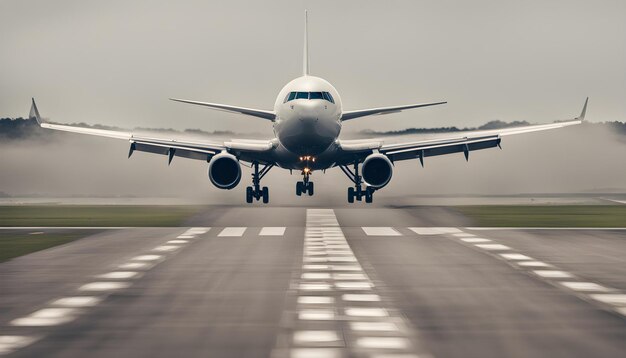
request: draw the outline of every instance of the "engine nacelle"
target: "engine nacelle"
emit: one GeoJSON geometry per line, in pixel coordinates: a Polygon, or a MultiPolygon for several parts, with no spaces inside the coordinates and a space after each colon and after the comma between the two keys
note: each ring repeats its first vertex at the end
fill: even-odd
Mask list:
{"type": "Polygon", "coordinates": [[[209,163],[208,170],[208,175],[210,180],[217,188],[230,190],[237,186],[241,179],[241,169],[239,161],[234,155],[227,153],[221,153],[212,157],[209,163]]]}
{"type": "Polygon", "coordinates": [[[361,171],[363,180],[367,185],[377,189],[381,188],[387,185],[392,178],[393,170],[393,165],[387,156],[379,153],[375,153],[368,156],[363,162],[361,171]]]}

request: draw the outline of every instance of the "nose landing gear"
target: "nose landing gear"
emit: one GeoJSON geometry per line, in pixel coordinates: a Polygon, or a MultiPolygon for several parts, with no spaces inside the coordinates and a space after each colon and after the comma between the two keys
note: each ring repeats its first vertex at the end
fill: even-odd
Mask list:
{"type": "Polygon", "coordinates": [[[307,194],[311,197],[314,193],[314,183],[310,181],[310,172],[307,168],[303,172],[304,177],[302,181],[298,181],[296,184],[296,194],[297,196],[301,196],[303,194],[307,194]]]}
{"type": "Polygon", "coordinates": [[[260,171],[258,162],[254,162],[252,163],[254,170],[252,176],[252,180],[253,186],[248,186],[246,189],[246,202],[251,203],[255,200],[259,201],[260,199],[266,205],[269,201],[269,191],[268,187],[260,187],[260,181],[274,165],[270,164],[266,164],[260,171]]]}
{"type": "Polygon", "coordinates": [[[348,178],[355,184],[354,187],[349,187],[347,193],[347,198],[349,203],[354,203],[355,199],[358,201],[362,201],[364,199],[366,203],[373,203],[373,194],[376,189],[372,187],[368,186],[364,189],[362,189],[362,178],[359,174],[358,167],[358,161],[355,161],[354,166],[354,172],[344,165],[340,166],[341,169],[348,178]]]}

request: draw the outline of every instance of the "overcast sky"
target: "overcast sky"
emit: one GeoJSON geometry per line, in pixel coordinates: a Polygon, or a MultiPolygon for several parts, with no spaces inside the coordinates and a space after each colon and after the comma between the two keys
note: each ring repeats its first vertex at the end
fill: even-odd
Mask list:
{"type": "Polygon", "coordinates": [[[268,121],[170,102],[168,96],[270,109],[280,88],[301,72],[303,8],[309,7],[311,73],[331,81],[339,91],[346,109],[352,109],[448,99],[448,106],[421,109],[388,116],[365,118],[345,124],[347,130],[370,128],[379,130],[421,126],[473,126],[493,119],[545,122],[577,116],[586,95],[591,97],[588,117],[591,121],[626,120],[626,1],[545,1],[438,1],[134,1],[2,0],[0,10],[0,117],[27,116],[30,96],[36,96],[42,115],[60,123],[81,121],[127,127],[159,127],[217,129],[271,132],[268,121]]]}

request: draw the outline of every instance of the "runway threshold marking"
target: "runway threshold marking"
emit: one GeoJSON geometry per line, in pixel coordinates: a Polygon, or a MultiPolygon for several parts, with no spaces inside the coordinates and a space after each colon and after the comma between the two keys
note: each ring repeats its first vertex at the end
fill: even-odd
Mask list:
{"type": "MultiPolygon", "coordinates": [[[[129,288],[132,284],[131,280],[141,278],[141,273],[137,271],[128,271],[143,269],[144,271],[150,269],[167,257],[165,256],[181,248],[199,235],[205,234],[210,228],[197,227],[188,229],[175,240],[171,240],[151,250],[160,252],[160,255],[146,254],[135,256],[125,263],[118,265],[119,271],[113,271],[95,276],[99,281],[89,282],[77,288],[78,292],[89,292],[91,296],[78,295],[58,298],[49,302],[47,307],[42,308],[26,316],[11,320],[10,325],[20,327],[45,327],[58,326],[72,321],[86,313],[88,309],[96,306],[102,302],[110,292],[129,288]]],[[[0,335],[0,355],[8,354],[25,347],[43,338],[43,333],[36,336],[0,335]]]]}
{"type": "MultiPolygon", "coordinates": [[[[416,357],[415,352],[424,353],[423,349],[414,344],[413,330],[397,309],[393,308],[389,300],[381,298],[375,283],[364,271],[346,239],[333,211],[329,209],[308,209],[307,213],[301,274],[293,278],[291,286],[295,288],[295,321],[286,325],[285,330],[277,341],[277,346],[272,353],[272,357],[286,357],[295,358],[318,357],[371,356],[416,357]]],[[[401,236],[398,231],[389,227],[362,227],[365,234],[373,236],[401,236]]]]}
{"type": "MultiPolygon", "coordinates": [[[[626,293],[614,288],[608,287],[576,277],[571,273],[559,269],[554,265],[540,261],[518,252],[512,248],[498,243],[491,239],[480,238],[473,234],[459,229],[447,228],[408,228],[420,235],[441,235],[452,239],[465,245],[482,251],[505,262],[514,267],[540,278],[556,287],[566,289],[586,301],[594,301],[626,318],[626,293]],[[485,245],[486,241],[492,242],[485,245]]],[[[478,230],[545,229],[543,228],[483,228],[469,227],[465,230],[478,230]]],[[[596,230],[625,230],[626,228],[590,228],[596,230]]],[[[566,228],[570,229],[582,229],[589,230],[589,228],[566,228]]],[[[565,228],[546,228],[552,230],[565,228]]]]}
{"type": "Polygon", "coordinates": [[[247,228],[245,227],[225,227],[218,235],[218,237],[242,237],[245,232],[247,228]]]}

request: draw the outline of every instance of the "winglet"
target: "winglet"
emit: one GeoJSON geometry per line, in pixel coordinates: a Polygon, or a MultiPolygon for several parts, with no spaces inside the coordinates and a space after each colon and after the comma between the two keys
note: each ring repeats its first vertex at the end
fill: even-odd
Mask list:
{"type": "Polygon", "coordinates": [[[586,113],[589,97],[587,97],[582,110],[580,116],[575,119],[577,119],[583,121],[584,121],[586,113]]]}
{"type": "Polygon", "coordinates": [[[309,75],[309,65],[308,44],[308,14],[307,10],[305,10],[304,29],[304,37],[303,58],[303,75],[305,76],[309,75]]]}
{"type": "Polygon", "coordinates": [[[29,115],[29,119],[35,119],[40,126],[43,122],[40,115],[35,102],[34,98],[32,98],[32,103],[29,115]]]}

